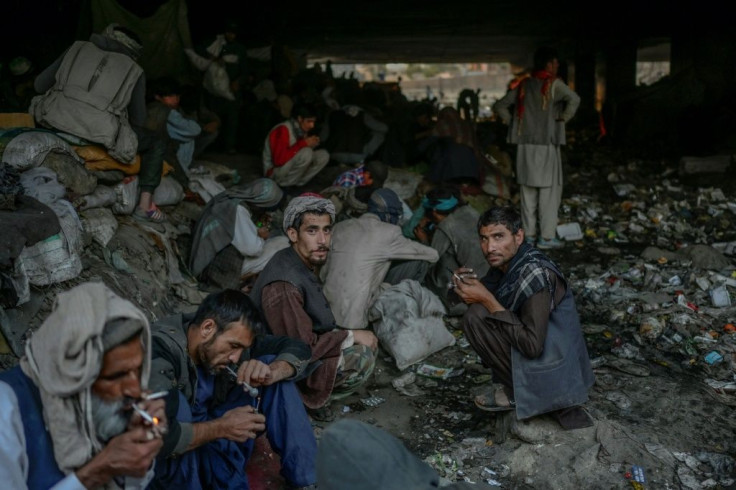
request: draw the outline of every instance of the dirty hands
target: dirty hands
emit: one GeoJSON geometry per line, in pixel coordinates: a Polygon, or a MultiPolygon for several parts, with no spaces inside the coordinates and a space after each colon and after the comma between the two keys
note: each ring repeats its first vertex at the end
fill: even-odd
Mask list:
{"type": "Polygon", "coordinates": [[[428,230],[431,224],[431,220],[425,216],[420,221],[413,231],[414,235],[420,242],[425,244],[430,242],[430,233],[428,230]]]}
{"type": "Polygon", "coordinates": [[[354,342],[355,344],[369,346],[374,352],[378,346],[378,340],[374,333],[368,330],[353,330],[354,342]]]}
{"type": "Polygon", "coordinates": [[[100,452],[91,459],[88,463],[77,470],[76,475],[80,482],[87,488],[97,488],[105,485],[114,478],[120,476],[128,476],[138,478],[143,478],[151,467],[163,444],[162,436],[166,433],[167,421],[165,411],[165,403],[163,399],[138,401],[138,406],[152,416],[158,419],[158,424],[153,424],[144,419],[139,413],[133,411],[127,430],[109,440],[100,452]]]}
{"type": "Polygon", "coordinates": [[[265,430],[265,418],[263,414],[255,413],[255,408],[249,405],[233,408],[227,412],[220,418],[216,420],[219,429],[218,433],[219,437],[238,442],[243,442],[249,439],[254,439],[258,433],[265,430]]]}
{"type": "Polygon", "coordinates": [[[267,386],[275,383],[293,375],[295,371],[293,366],[286,361],[276,360],[269,365],[255,359],[251,359],[242,363],[237,372],[237,379],[238,383],[245,382],[254,387],[267,386]]]}
{"type": "Polygon", "coordinates": [[[310,148],[314,148],[319,145],[320,141],[319,137],[315,135],[311,135],[304,138],[307,144],[310,148]]]}
{"type": "Polygon", "coordinates": [[[474,276],[472,269],[464,268],[459,268],[454,271],[452,278],[454,286],[454,291],[464,303],[469,304],[480,303],[491,313],[504,310],[493,294],[474,276]]]}

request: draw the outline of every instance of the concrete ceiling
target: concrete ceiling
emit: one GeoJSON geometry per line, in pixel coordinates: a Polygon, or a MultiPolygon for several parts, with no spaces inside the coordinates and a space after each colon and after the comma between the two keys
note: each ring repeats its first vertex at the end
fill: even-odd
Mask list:
{"type": "Polygon", "coordinates": [[[535,48],[541,45],[555,46],[563,55],[572,56],[575,52],[588,51],[595,52],[621,42],[634,40],[644,45],[653,38],[665,39],[684,28],[693,33],[714,26],[707,18],[715,13],[657,0],[638,4],[631,2],[525,2],[498,0],[483,1],[459,0],[442,1],[386,0],[355,2],[325,0],[289,11],[274,3],[255,5],[253,15],[246,20],[250,25],[247,35],[252,38],[277,39],[313,58],[331,59],[336,62],[511,62],[518,65],[527,65],[535,48]]]}

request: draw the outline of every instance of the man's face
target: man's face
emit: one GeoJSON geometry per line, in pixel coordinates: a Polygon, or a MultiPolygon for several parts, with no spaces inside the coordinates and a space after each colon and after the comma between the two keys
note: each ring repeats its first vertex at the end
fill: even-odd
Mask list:
{"type": "Polygon", "coordinates": [[[292,227],[287,229],[287,234],[296,251],[302,260],[308,265],[318,266],[323,265],[326,261],[330,246],[332,226],[329,214],[319,214],[305,213],[302,217],[302,222],[298,231],[292,227]]]}
{"type": "Polygon", "coordinates": [[[176,94],[174,95],[157,96],[154,98],[160,102],[168,107],[172,109],[177,109],[180,104],[180,95],[176,94]]]}
{"type": "Polygon", "coordinates": [[[213,319],[207,319],[199,326],[203,341],[197,346],[197,363],[211,373],[217,372],[228,365],[239,361],[243,351],[253,345],[254,335],[251,329],[244,322],[234,322],[226,326],[224,331],[219,332],[213,319]]]}
{"type": "Polygon", "coordinates": [[[316,117],[308,117],[304,118],[300,116],[297,116],[297,121],[300,128],[304,133],[308,133],[310,131],[315,127],[316,121],[316,117]]]}
{"type": "Polygon", "coordinates": [[[141,373],[144,356],[143,348],[140,336],[136,336],[129,341],[112,348],[104,354],[102,367],[98,377],[91,388],[92,393],[105,402],[113,402],[127,398],[138,399],[141,394],[141,373]]]}
{"type": "Polygon", "coordinates": [[[130,401],[140,399],[141,391],[140,379],[144,353],[140,336],[136,336],[129,341],[111,349],[104,354],[102,367],[99,376],[91,388],[92,396],[92,417],[98,439],[105,442],[125,431],[131,415],[130,406],[130,401]]]}
{"type": "Polygon", "coordinates": [[[479,231],[480,243],[484,256],[491,267],[499,269],[505,273],[509,264],[516,254],[524,239],[524,232],[521,228],[516,234],[512,234],[510,230],[503,224],[493,224],[482,227],[479,231]]]}
{"type": "Polygon", "coordinates": [[[546,67],[546,71],[547,71],[554,76],[556,76],[558,72],[559,68],[559,59],[555,58],[553,59],[547,63],[546,67]]]}

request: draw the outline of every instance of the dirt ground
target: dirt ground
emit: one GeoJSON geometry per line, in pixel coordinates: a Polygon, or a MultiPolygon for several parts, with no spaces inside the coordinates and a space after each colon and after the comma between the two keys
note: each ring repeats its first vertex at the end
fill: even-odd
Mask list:
{"type": "MultiPolygon", "coordinates": [[[[360,391],[332,405],[339,417],[361,419],[397,435],[413,452],[433,466],[447,482],[463,480],[485,487],[528,489],[602,489],[639,488],[666,489],[736,488],[736,411],[736,334],[724,330],[724,326],[736,323],[736,307],[712,307],[708,291],[723,281],[736,279],[733,256],[714,249],[714,244],[736,242],[736,187],[733,175],[678,177],[677,162],[627,156],[607,148],[574,146],[567,150],[561,223],[579,223],[585,237],[549,254],[566,274],[576,298],[590,357],[595,360],[596,381],[585,408],[595,421],[594,427],[566,432],[548,416],[517,422],[511,412],[501,416],[478,410],[472,396],[489,384],[490,375],[464,339],[457,319],[445,319],[457,342],[401,373],[387,352],[381,350],[373,378],[360,391]],[[453,370],[448,380],[418,375],[400,391],[391,382],[402,376],[410,376],[422,363],[453,370]],[[634,481],[640,468],[644,483],[634,481]],[[714,351],[722,358],[710,363],[714,351]]],[[[85,250],[82,280],[102,279],[117,291],[126,292],[152,317],[195,308],[206,291],[185,281],[167,291],[164,276],[173,269],[162,256],[162,241],[145,235],[126,218],[119,218],[121,227],[105,251],[93,244],[85,250]],[[116,245],[122,243],[141,243],[134,251],[116,245]],[[123,271],[127,265],[145,271],[142,275],[123,271]]],[[[207,159],[237,171],[241,181],[261,176],[258,156],[208,154],[207,159]]],[[[34,290],[35,308],[25,324],[35,328],[49,311],[55,293],[74,284],[61,284],[34,290]]],[[[179,261],[187,252],[187,217],[195,220],[198,212],[194,203],[186,202],[165,211],[178,220],[179,261]]],[[[330,166],[306,190],[318,191],[326,187],[343,168],[330,166]]],[[[468,197],[471,204],[482,211],[495,200],[487,196],[468,197]]],[[[13,365],[18,359],[9,354],[0,357],[2,368],[13,365]]],[[[736,305],[733,283],[726,291],[736,305]]],[[[317,436],[326,425],[314,423],[317,436]]]]}
{"type": "MultiPolygon", "coordinates": [[[[577,302],[591,359],[596,359],[596,381],[585,408],[596,422],[593,427],[566,432],[549,415],[519,422],[512,413],[499,415],[481,411],[474,406],[473,396],[489,383],[490,371],[483,367],[461,333],[457,319],[446,319],[447,328],[456,336],[456,343],[418,363],[453,369],[457,376],[442,380],[416,375],[415,382],[404,388],[412,397],[393,387],[392,381],[416,370],[417,365],[400,372],[389,355],[382,349],[372,381],[357,393],[331,405],[338,417],[359,419],[382,428],[399,437],[414,452],[434,467],[446,481],[469,480],[480,488],[551,489],[589,488],[594,489],[644,488],[661,489],[736,488],[736,455],[735,334],[723,334],[720,346],[731,355],[714,367],[702,361],[702,352],[672,347],[664,341],[680,330],[675,321],[685,308],[672,303],[673,294],[683,289],[691,300],[706,301],[694,286],[695,279],[707,274],[703,264],[684,261],[643,261],[642,254],[650,245],[672,250],[686,244],[736,241],[736,216],[714,212],[702,199],[713,186],[722,189],[730,203],[736,198],[728,176],[698,176],[678,181],[677,162],[653,161],[624,156],[619,152],[593,146],[569,150],[565,170],[565,188],[560,222],[580,222],[587,236],[549,254],[568,276],[577,302]],[[666,328],[656,342],[642,336],[640,324],[646,320],[650,303],[666,328]],[[665,277],[681,274],[683,280],[679,288],[665,282],[628,280],[635,270],[654,271],[665,277]],[[668,222],[644,219],[644,230],[633,226],[637,211],[648,216],[672,203],[670,210],[680,210],[668,222]],[[715,378],[732,383],[719,393],[704,381],[715,378]],[[589,284],[601,280],[615,291],[605,294],[589,284]],[[617,195],[621,183],[630,183],[636,190],[624,196],[617,195]],[[647,294],[660,295],[654,303],[640,301],[647,294]]],[[[717,329],[736,320],[734,307],[708,311],[704,304],[690,333],[696,333],[705,324],[717,329]]],[[[341,169],[330,167],[311,185],[316,192],[327,185],[341,169]]],[[[470,196],[471,204],[483,211],[494,199],[470,196]]],[[[734,260],[719,264],[723,273],[733,272],[734,260]]],[[[240,159],[241,172],[247,174],[251,166],[240,159]]],[[[325,424],[314,424],[318,437],[325,424]]]]}

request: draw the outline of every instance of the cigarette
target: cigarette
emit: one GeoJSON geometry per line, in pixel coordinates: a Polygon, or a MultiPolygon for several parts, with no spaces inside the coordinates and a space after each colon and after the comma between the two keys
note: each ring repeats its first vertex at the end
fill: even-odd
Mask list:
{"type": "Polygon", "coordinates": [[[153,400],[162,398],[168,395],[168,391],[159,391],[161,392],[156,392],[148,394],[142,395],[141,399],[144,400],[153,400]]]}
{"type": "Polygon", "coordinates": [[[137,412],[142,418],[151,424],[155,426],[159,425],[159,418],[151,416],[148,412],[144,410],[134,403],[132,406],[133,410],[137,412]]]}
{"type": "MultiPolygon", "coordinates": [[[[258,390],[250,385],[246,381],[239,382],[252,398],[256,398],[259,394],[258,390]]],[[[237,381],[237,373],[229,366],[225,366],[225,368],[229,374],[233,376],[237,381]]]]}

